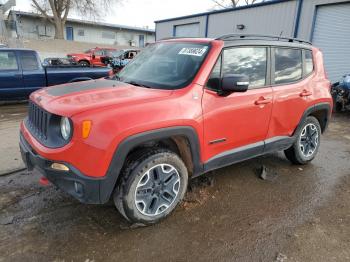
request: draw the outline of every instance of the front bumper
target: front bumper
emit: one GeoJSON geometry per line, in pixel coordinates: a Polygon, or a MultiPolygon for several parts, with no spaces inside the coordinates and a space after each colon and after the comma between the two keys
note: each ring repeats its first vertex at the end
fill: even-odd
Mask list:
{"type": "Polygon", "coordinates": [[[105,184],[103,179],[93,178],[85,176],[78,170],[70,164],[61,162],[63,164],[69,167],[69,171],[61,171],[50,168],[54,162],[44,158],[35,152],[35,151],[25,139],[21,133],[20,136],[20,149],[22,158],[28,170],[38,169],[51,183],[57,186],[57,187],[71,195],[83,203],[94,204],[100,204],[105,202],[105,200],[101,200],[100,196],[100,192],[103,188],[105,184]]]}

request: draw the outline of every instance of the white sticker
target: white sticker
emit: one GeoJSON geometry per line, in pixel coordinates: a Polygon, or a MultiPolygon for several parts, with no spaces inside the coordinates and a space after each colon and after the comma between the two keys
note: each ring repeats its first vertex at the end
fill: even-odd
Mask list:
{"type": "Polygon", "coordinates": [[[202,47],[204,48],[182,48],[179,53],[181,55],[200,56],[199,57],[204,55],[207,50],[207,47],[202,47]]]}

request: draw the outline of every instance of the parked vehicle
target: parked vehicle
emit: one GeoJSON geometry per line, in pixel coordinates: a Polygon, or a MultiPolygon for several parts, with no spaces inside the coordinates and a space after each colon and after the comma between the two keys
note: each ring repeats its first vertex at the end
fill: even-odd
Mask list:
{"type": "Polygon", "coordinates": [[[76,61],[66,58],[45,58],[42,64],[42,65],[46,67],[53,66],[75,66],[79,64],[75,62],[76,61]]]}
{"type": "Polygon", "coordinates": [[[118,51],[116,50],[118,49],[110,48],[101,48],[97,47],[88,50],[83,53],[75,53],[67,54],[67,57],[82,66],[105,66],[104,59],[109,56],[110,56],[110,52],[118,51]]]}
{"type": "Polygon", "coordinates": [[[136,55],[141,51],[137,49],[123,49],[125,50],[121,50],[113,52],[110,53],[110,56],[105,59],[105,64],[108,65],[113,68],[114,72],[118,72],[128,64],[132,59],[136,57],[136,55]]]}
{"type": "Polygon", "coordinates": [[[306,164],[314,159],[320,147],[321,137],[331,117],[332,99],[330,92],[330,83],[325,74],[321,51],[307,43],[300,40],[259,36],[238,36],[233,35],[215,39],[172,39],[159,42],[145,49],[114,78],[80,83],[67,84],[62,87],[52,87],[33,93],[30,98],[29,116],[21,125],[20,145],[23,159],[29,169],[36,167],[44,174],[43,183],[46,179],[82,202],[98,204],[105,203],[112,197],[118,210],[129,221],[145,225],[156,223],[171,213],[184,196],[189,179],[218,168],[278,150],[284,150],[286,157],[294,164],[306,164]]]}
{"type": "Polygon", "coordinates": [[[350,109],[350,74],[346,75],[344,75],[339,82],[335,83],[332,87],[332,94],[334,105],[334,110],[337,112],[344,111],[342,110],[350,109]]]}
{"type": "Polygon", "coordinates": [[[59,67],[43,67],[36,51],[24,49],[10,49],[4,48],[0,50],[0,101],[11,100],[27,99],[32,92],[44,87],[61,84],[69,82],[74,82],[95,79],[105,77],[111,74],[112,70],[108,68],[59,67]]]}

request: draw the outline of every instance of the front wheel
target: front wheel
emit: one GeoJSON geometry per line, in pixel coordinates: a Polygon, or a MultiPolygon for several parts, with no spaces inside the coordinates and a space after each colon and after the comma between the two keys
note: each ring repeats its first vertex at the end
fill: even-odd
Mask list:
{"type": "Polygon", "coordinates": [[[188,172],[183,162],[178,155],[170,151],[161,149],[150,150],[140,154],[136,154],[132,160],[127,165],[122,175],[122,179],[114,195],[114,201],[117,208],[124,217],[131,222],[143,225],[148,225],[156,223],[171,213],[182,199],[187,189],[188,177],[188,172]]]}
{"type": "Polygon", "coordinates": [[[318,152],[320,144],[321,134],[321,128],[319,123],[317,119],[312,116],[308,116],[304,121],[301,126],[296,136],[296,140],[293,145],[289,149],[285,150],[285,154],[288,160],[289,160],[294,164],[302,165],[306,164],[310,162],[314,159],[318,152]]]}

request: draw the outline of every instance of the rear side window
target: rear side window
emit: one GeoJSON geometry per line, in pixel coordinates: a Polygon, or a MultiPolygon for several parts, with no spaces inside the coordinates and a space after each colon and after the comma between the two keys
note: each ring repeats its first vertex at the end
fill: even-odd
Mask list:
{"type": "Polygon", "coordinates": [[[0,54],[0,70],[18,70],[18,66],[15,53],[12,51],[1,51],[0,54]]]}
{"type": "Polygon", "coordinates": [[[312,51],[308,50],[305,50],[305,61],[304,76],[306,76],[312,73],[314,69],[313,58],[312,51]]]}
{"type": "Polygon", "coordinates": [[[299,49],[277,48],[275,50],[275,74],[274,78],[275,80],[275,84],[281,84],[294,82],[300,80],[302,77],[302,51],[299,49]]]}
{"type": "Polygon", "coordinates": [[[20,56],[21,58],[22,69],[25,71],[39,70],[39,64],[36,55],[32,52],[27,52],[23,51],[25,52],[21,52],[20,56]]]}
{"type": "Polygon", "coordinates": [[[234,74],[238,74],[245,75],[249,77],[249,88],[256,88],[261,87],[266,85],[267,59],[267,49],[264,47],[240,47],[236,48],[232,48],[224,50],[223,65],[223,75],[234,74]]]}

